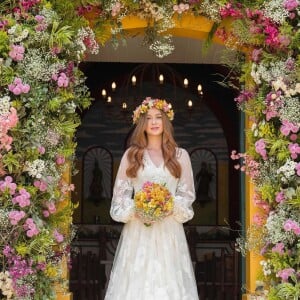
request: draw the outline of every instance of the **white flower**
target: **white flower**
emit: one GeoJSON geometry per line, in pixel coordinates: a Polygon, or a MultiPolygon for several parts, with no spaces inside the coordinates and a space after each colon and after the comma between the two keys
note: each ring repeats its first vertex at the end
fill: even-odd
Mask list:
{"type": "Polygon", "coordinates": [[[264,15],[271,19],[272,20],[276,23],[280,24],[284,23],[286,18],[289,16],[289,12],[285,9],[283,3],[285,1],[281,0],[270,0],[272,1],[267,1],[265,2],[263,11],[264,15]]]}
{"type": "Polygon", "coordinates": [[[45,168],[45,163],[43,160],[37,159],[32,162],[26,161],[25,166],[25,171],[27,171],[29,175],[29,176],[34,177],[39,179],[42,178],[42,174],[45,168]]]}
{"type": "Polygon", "coordinates": [[[9,113],[10,107],[10,98],[9,96],[5,96],[1,98],[0,99],[0,115],[7,115],[9,113]]]}

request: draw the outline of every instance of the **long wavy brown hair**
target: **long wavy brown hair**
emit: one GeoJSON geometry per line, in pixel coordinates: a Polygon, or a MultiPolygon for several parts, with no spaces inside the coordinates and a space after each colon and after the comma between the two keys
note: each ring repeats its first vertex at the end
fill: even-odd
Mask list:
{"type": "MultiPolygon", "coordinates": [[[[144,150],[147,146],[147,135],[145,131],[147,125],[146,114],[142,114],[133,132],[129,142],[130,147],[127,155],[129,166],[126,171],[127,176],[133,178],[137,176],[137,172],[140,167],[144,167],[143,160],[143,156],[144,150]]],[[[176,150],[177,144],[174,139],[173,134],[173,127],[170,120],[168,118],[165,113],[162,113],[162,121],[164,130],[162,136],[162,152],[164,160],[165,167],[167,167],[170,172],[174,177],[179,178],[181,174],[181,166],[177,159],[176,154],[176,150]]]]}

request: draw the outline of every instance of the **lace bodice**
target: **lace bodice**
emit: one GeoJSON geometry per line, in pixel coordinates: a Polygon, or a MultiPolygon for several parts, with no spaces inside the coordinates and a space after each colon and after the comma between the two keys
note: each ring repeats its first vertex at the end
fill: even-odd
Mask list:
{"type": "Polygon", "coordinates": [[[140,190],[144,182],[149,181],[165,184],[174,197],[174,211],[172,216],[179,222],[182,223],[186,222],[192,218],[194,214],[192,207],[192,204],[195,199],[195,194],[193,177],[190,158],[186,150],[179,148],[177,151],[178,160],[182,169],[181,177],[179,179],[174,177],[164,165],[157,166],[153,163],[147,150],[144,151],[143,164],[144,162],[144,168],[140,168],[136,178],[128,178],[126,175],[126,170],[128,166],[127,151],[125,153],[122,158],[116,178],[114,187],[110,213],[112,218],[116,221],[126,223],[134,218],[134,204],[133,197],[134,193],[140,190]]]}

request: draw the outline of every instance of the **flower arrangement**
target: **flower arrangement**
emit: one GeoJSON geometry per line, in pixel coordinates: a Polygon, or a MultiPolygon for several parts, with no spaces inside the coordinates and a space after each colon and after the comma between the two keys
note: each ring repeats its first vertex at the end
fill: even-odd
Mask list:
{"type": "Polygon", "coordinates": [[[264,292],[256,299],[298,299],[300,295],[300,266],[299,262],[300,212],[300,163],[299,159],[300,149],[300,139],[299,134],[300,124],[299,39],[300,2],[291,0],[274,0],[262,2],[257,1],[250,7],[245,7],[242,3],[236,2],[227,3],[221,10],[222,18],[231,17],[233,30],[229,32],[224,28],[219,28],[217,33],[222,37],[227,45],[236,49],[245,48],[249,50],[239,62],[238,79],[240,84],[244,86],[235,100],[239,109],[246,113],[251,123],[251,127],[246,133],[249,146],[246,153],[238,153],[233,149],[231,158],[237,161],[236,168],[246,173],[254,184],[255,192],[252,200],[257,208],[257,212],[251,221],[252,225],[246,230],[246,234],[237,239],[238,250],[245,254],[249,251],[253,251],[262,256],[261,265],[261,274],[259,278],[263,284],[264,292]]]}
{"type": "Polygon", "coordinates": [[[136,124],[140,118],[141,114],[146,114],[149,109],[154,108],[155,108],[162,111],[166,114],[171,122],[174,118],[174,112],[172,108],[171,104],[167,103],[166,100],[158,99],[153,99],[149,97],[147,97],[147,98],[143,100],[142,104],[140,105],[134,110],[133,115],[133,123],[136,124]]]}
{"type": "Polygon", "coordinates": [[[66,17],[62,18],[59,5],[43,0],[21,1],[2,1],[0,5],[0,142],[0,249],[1,256],[0,298],[13,299],[56,299],[54,284],[64,286],[61,262],[69,257],[70,245],[73,235],[71,220],[74,206],[69,199],[74,186],[65,180],[63,174],[69,171],[76,145],[74,135],[76,128],[81,122],[77,110],[87,108],[92,101],[88,89],[84,84],[85,78],[77,66],[87,51],[96,52],[98,47],[93,34],[86,21],[76,16],[75,12],[68,14],[72,21],[66,17]]]}
{"type": "Polygon", "coordinates": [[[145,182],[143,185],[141,190],[135,193],[134,198],[135,206],[135,210],[138,217],[141,218],[146,226],[151,226],[151,224],[160,220],[161,220],[172,213],[174,204],[174,199],[168,189],[163,185],[157,183],[151,182],[145,182]]]}

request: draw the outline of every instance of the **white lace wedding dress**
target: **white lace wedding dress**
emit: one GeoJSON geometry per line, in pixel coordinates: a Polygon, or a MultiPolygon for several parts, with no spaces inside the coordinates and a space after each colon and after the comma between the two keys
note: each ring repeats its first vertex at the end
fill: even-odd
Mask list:
{"type": "Polygon", "coordinates": [[[148,152],[144,151],[144,168],[139,170],[137,178],[131,179],[126,176],[127,163],[126,152],[122,158],[116,179],[111,207],[111,215],[114,220],[126,223],[123,228],[117,249],[106,294],[105,300],[199,300],[193,268],[183,227],[183,223],[191,219],[194,215],[192,206],[195,196],[192,170],[189,156],[186,150],[178,148],[178,159],[182,167],[182,175],[180,179],[173,177],[164,165],[157,166],[152,162],[148,152]],[[149,227],[145,226],[141,220],[134,216],[134,203],[132,197],[134,191],[139,191],[145,181],[165,183],[170,192],[175,196],[174,213],[163,220],[154,224],[149,227]]]}

